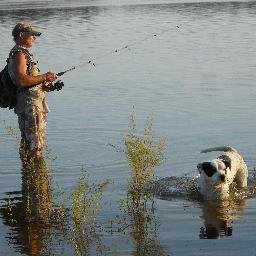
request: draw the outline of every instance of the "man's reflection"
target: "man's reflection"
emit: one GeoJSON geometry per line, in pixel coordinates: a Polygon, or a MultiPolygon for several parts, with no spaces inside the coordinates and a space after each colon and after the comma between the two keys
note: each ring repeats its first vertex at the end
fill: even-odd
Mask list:
{"type": "Polygon", "coordinates": [[[12,227],[7,239],[9,239],[10,243],[14,245],[15,249],[28,255],[45,255],[45,254],[49,247],[50,232],[49,223],[53,204],[52,201],[51,180],[45,159],[42,157],[29,158],[24,155],[21,158],[23,166],[22,171],[22,187],[21,194],[16,192],[8,193],[9,198],[4,199],[6,203],[0,210],[4,223],[12,227]]]}
{"type": "Polygon", "coordinates": [[[26,208],[23,210],[26,212],[26,216],[32,217],[43,222],[47,222],[50,216],[52,208],[52,203],[51,178],[44,157],[40,157],[28,158],[22,158],[23,167],[22,174],[22,192],[23,204],[26,208]]]}

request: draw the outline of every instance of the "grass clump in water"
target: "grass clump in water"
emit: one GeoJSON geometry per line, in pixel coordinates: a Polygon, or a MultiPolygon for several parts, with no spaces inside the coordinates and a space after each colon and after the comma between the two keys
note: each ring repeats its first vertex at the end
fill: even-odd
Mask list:
{"type": "MultiPolygon", "coordinates": [[[[67,242],[74,248],[74,255],[90,255],[91,252],[95,252],[95,255],[104,255],[104,247],[98,234],[102,226],[95,221],[101,208],[101,200],[106,187],[110,181],[105,181],[97,183],[90,180],[86,171],[82,169],[80,178],[76,185],[67,196],[57,184],[57,189],[52,187],[53,177],[53,170],[52,165],[54,161],[47,146],[42,157],[31,157],[26,150],[22,140],[20,143],[20,137],[15,129],[5,121],[4,123],[5,129],[10,136],[16,139],[17,145],[19,145],[19,151],[22,164],[22,188],[20,202],[13,202],[9,199],[6,205],[0,209],[0,214],[4,214],[10,224],[20,226],[23,231],[28,236],[32,235],[24,228],[35,224],[39,234],[31,243],[37,242],[42,244],[35,249],[37,252],[32,255],[38,255],[52,246],[50,234],[57,235],[56,239],[59,243],[62,239],[67,242]],[[42,239],[47,234],[46,239],[42,239]],[[49,169],[48,165],[52,166],[49,169]]],[[[25,246],[30,255],[30,239],[25,246]]]]}
{"type": "Polygon", "coordinates": [[[75,226],[80,227],[83,225],[90,225],[95,224],[96,217],[100,209],[100,204],[103,193],[109,181],[106,181],[96,184],[90,181],[87,173],[83,169],[78,183],[73,190],[71,194],[72,204],[72,218],[75,226]]]}
{"type": "Polygon", "coordinates": [[[87,173],[83,169],[78,184],[74,188],[71,194],[71,206],[72,232],[72,236],[71,241],[77,255],[88,255],[90,248],[95,245],[97,254],[102,255],[104,250],[104,246],[102,245],[101,241],[97,232],[98,227],[96,222],[96,218],[98,214],[101,207],[101,201],[103,193],[106,187],[109,183],[109,181],[104,181],[100,183],[95,183],[90,181],[87,173]]]}
{"type": "Polygon", "coordinates": [[[156,136],[153,130],[152,123],[152,118],[148,118],[143,132],[139,133],[137,130],[137,126],[134,111],[130,118],[130,126],[129,133],[124,138],[124,143],[125,147],[124,151],[131,170],[131,174],[127,191],[127,198],[122,201],[121,210],[123,214],[119,218],[119,223],[118,231],[129,235],[132,239],[134,243],[134,248],[133,255],[140,256],[148,255],[149,256],[163,256],[167,255],[160,243],[157,234],[157,223],[154,215],[153,198],[155,191],[155,174],[156,168],[162,164],[165,158],[164,155],[166,147],[165,140],[156,136]],[[150,208],[149,208],[147,203],[149,199],[152,204],[150,208]]]}
{"type": "Polygon", "coordinates": [[[155,169],[162,164],[165,158],[164,155],[166,147],[166,143],[163,139],[156,137],[152,127],[152,119],[148,117],[144,130],[143,134],[138,134],[136,127],[135,113],[133,112],[130,119],[130,129],[129,133],[125,136],[124,140],[125,148],[125,153],[130,167],[132,172],[130,181],[128,189],[128,198],[130,198],[134,204],[138,206],[143,203],[149,198],[153,196],[152,186],[153,182],[151,182],[155,174],[155,169]]]}

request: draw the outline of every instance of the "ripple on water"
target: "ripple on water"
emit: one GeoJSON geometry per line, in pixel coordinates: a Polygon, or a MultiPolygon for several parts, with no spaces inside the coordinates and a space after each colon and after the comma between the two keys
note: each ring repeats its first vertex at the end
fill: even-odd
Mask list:
{"type": "MultiPolygon", "coordinates": [[[[181,199],[202,201],[202,198],[199,193],[197,185],[198,181],[198,177],[193,177],[185,176],[179,177],[171,176],[160,179],[156,182],[156,196],[161,199],[166,200],[171,200],[179,198],[181,199]]],[[[236,200],[248,198],[256,198],[256,178],[255,171],[251,170],[249,173],[248,182],[248,186],[246,190],[238,189],[234,187],[231,187],[232,197],[236,200]]]]}
{"type": "Polygon", "coordinates": [[[202,200],[197,188],[197,178],[183,176],[185,177],[168,177],[161,179],[156,182],[156,197],[163,200],[172,201],[189,201],[197,208],[202,212],[199,215],[203,222],[203,224],[200,229],[199,236],[200,239],[216,239],[234,236],[233,228],[241,219],[245,219],[250,222],[255,220],[250,215],[251,208],[255,209],[255,205],[256,191],[255,193],[256,181],[254,171],[249,171],[248,186],[247,190],[238,190],[232,187],[232,194],[227,200],[211,201],[202,200]]]}

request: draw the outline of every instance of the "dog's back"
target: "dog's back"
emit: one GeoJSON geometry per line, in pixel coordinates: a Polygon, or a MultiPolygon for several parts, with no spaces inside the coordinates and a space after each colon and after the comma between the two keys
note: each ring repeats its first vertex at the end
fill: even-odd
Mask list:
{"type": "Polygon", "coordinates": [[[218,151],[229,152],[233,152],[238,153],[237,150],[232,147],[228,146],[222,146],[218,147],[208,148],[201,151],[201,153],[206,153],[214,151],[218,151]]]}

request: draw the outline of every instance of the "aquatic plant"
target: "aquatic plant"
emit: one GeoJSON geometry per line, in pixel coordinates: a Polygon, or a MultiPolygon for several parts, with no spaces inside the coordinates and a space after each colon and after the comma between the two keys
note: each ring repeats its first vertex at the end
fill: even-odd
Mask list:
{"type": "Polygon", "coordinates": [[[153,130],[152,124],[153,124],[152,118],[148,117],[143,134],[138,133],[134,110],[130,116],[129,133],[124,138],[125,154],[131,169],[131,178],[130,176],[127,192],[127,198],[121,201],[121,209],[123,213],[121,218],[118,223],[120,227],[117,231],[127,233],[128,232],[134,242],[135,247],[134,251],[134,255],[139,256],[146,255],[150,256],[161,255],[167,255],[160,243],[157,236],[157,228],[153,204],[154,203],[153,196],[155,192],[155,174],[156,168],[162,164],[165,158],[164,155],[166,147],[165,140],[156,136],[153,130]],[[152,203],[150,208],[148,208],[147,203],[148,199],[152,203]]]}
{"type": "Polygon", "coordinates": [[[71,194],[72,204],[72,218],[74,223],[77,228],[83,225],[91,225],[95,224],[97,214],[100,209],[100,204],[101,198],[105,188],[109,183],[109,181],[105,181],[97,184],[94,182],[90,181],[89,177],[86,171],[83,168],[81,171],[81,176],[78,183],[74,188],[71,194]]]}
{"type": "Polygon", "coordinates": [[[15,139],[16,145],[19,150],[20,157],[22,164],[22,202],[24,218],[29,221],[34,220],[42,220],[47,221],[50,217],[52,209],[51,180],[51,173],[50,173],[46,163],[44,157],[32,157],[28,152],[23,141],[20,141],[20,137],[17,131],[9,121],[3,120],[2,122],[7,133],[10,137],[15,139]]]}
{"type": "Polygon", "coordinates": [[[125,148],[125,152],[129,165],[131,168],[131,176],[128,189],[128,197],[137,205],[139,205],[149,198],[152,197],[153,193],[152,186],[155,182],[151,182],[155,174],[155,169],[163,163],[166,146],[165,140],[160,138],[156,137],[152,127],[152,119],[148,118],[144,129],[144,133],[140,134],[137,132],[136,125],[135,113],[133,111],[130,118],[130,128],[129,133],[125,136],[124,140],[125,148]]]}
{"type": "MultiPolygon", "coordinates": [[[[1,209],[0,213],[4,213],[8,221],[11,225],[32,226],[36,226],[45,233],[49,234],[47,241],[37,248],[37,253],[32,255],[41,253],[49,248],[53,238],[49,237],[53,233],[58,229],[58,238],[62,233],[62,239],[69,243],[73,246],[76,255],[88,255],[89,250],[96,249],[97,254],[104,255],[104,247],[98,234],[98,230],[102,227],[96,223],[96,219],[101,207],[101,201],[103,193],[110,181],[105,181],[97,183],[90,180],[88,173],[83,168],[81,171],[81,177],[76,185],[70,193],[64,193],[60,185],[55,180],[53,188],[53,181],[54,171],[53,164],[56,158],[52,156],[52,153],[47,146],[42,157],[31,157],[22,141],[20,143],[20,137],[12,125],[4,121],[4,126],[7,132],[11,137],[16,139],[16,144],[19,149],[20,157],[22,164],[22,182],[21,201],[17,203],[8,200],[6,205],[1,209]]],[[[23,231],[29,235],[28,230],[23,231]]]]}
{"type": "Polygon", "coordinates": [[[17,131],[13,126],[11,123],[6,120],[2,120],[3,125],[8,135],[9,135],[14,138],[16,138],[17,141],[19,137],[17,131]]]}
{"type": "Polygon", "coordinates": [[[10,197],[10,194],[8,194],[8,198],[6,198],[3,200],[7,203],[5,205],[1,205],[0,211],[3,215],[7,216],[9,222],[11,226],[13,226],[17,224],[17,221],[15,217],[15,212],[17,209],[17,207],[14,200],[10,197]]]}
{"type": "Polygon", "coordinates": [[[162,256],[167,255],[160,243],[158,238],[157,231],[157,226],[155,217],[153,209],[150,210],[139,207],[138,211],[132,213],[131,217],[131,221],[130,234],[134,241],[135,247],[135,251],[134,256],[143,256],[145,255],[150,256],[162,256]]]}
{"type": "Polygon", "coordinates": [[[82,169],[81,176],[78,183],[74,188],[71,194],[71,201],[72,231],[72,235],[71,240],[75,250],[76,255],[87,255],[90,248],[94,245],[96,246],[96,251],[102,256],[104,246],[102,244],[98,234],[97,233],[96,217],[101,207],[101,199],[104,191],[106,187],[109,183],[107,180],[100,183],[91,182],[86,171],[82,169]]]}
{"type": "MultiPolygon", "coordinates": [[[[47,229],[43,232],[51,237],[54,232],[53,227],[59,229],[63,236],[62,239],[70,243],[74,250],[74,254],[78,256],[89,255],[93,252],[94,255],[104,255],[108,251],[101,239],[102,225],[97,222],[97,217],[101,208],[102,197],[107,185],[110,181],[97,182],[93,182],[86,171],[82,168],[80,177],[70,194],[64,193],[57,183],[58,190],[56,193],[56,184],[53,192],[52,185],[52,178],[53,168],[49,168],[48,163],[46,164],[45,158],[51,163],[55,160],[50,156],[51,154],[47,149],[45,153],[47,157],[40,159],[30,157],[21,143],[20,152],[20,156],[23,164],[22,181],[22,198],[23,216],[31,227],[38,221],[48,224],[38,229],[47,229]]],[[[125,151],[131,170],[131,176],[128,187],[127,197],[130,204],[126,204],[126,220],[121,225],[126,223],[128,228],[126,229],[134,242],[136,248],[135,255],[165,255],[157,237],[155,220],[153,212],[145,207],[145,203],[153,194],[152,186],[155,173],[155,168],[163,162],[164,156],[165,144],[163,140],[157,138],[154,133],[152,127],[152,120],[148,119],[143,135],[137,133],[136,129],[135,114],[131,114],[130,133],[124,137],[125,145],[125,151]]],[[[37,253],[50,250],[50,244],[53,237],[41,242],[43,246],[38,246],[37,253]]],[[[16,220],[13,216],[15,206],[9,207],[9,219],[16,220]]]]}

